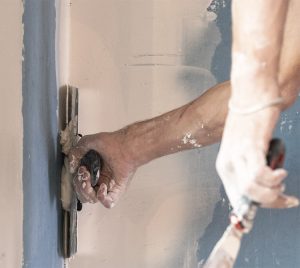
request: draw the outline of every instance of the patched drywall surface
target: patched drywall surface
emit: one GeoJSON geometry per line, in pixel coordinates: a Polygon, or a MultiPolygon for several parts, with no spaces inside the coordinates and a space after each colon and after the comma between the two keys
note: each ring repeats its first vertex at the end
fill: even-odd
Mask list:
{"type": "MultiPolygon", "coordinates": [[[[217,45],[220,41],[220,34],[214,21],[215,14],[206,10],[210,1],[157,1],[142,0],[114,1],[89,1],[73,0],[71,7],[71,28],[70,83],[78,87],[80,96],[79,119],[80,132],[86,134],[95,132],[115,130],[135,121],[149,118],[183,104],[197,97],[205,90],[217,82],[210,70],[213,56],[217,45]]],[[[213,147],[170,156],[155,161],[139,169],[124,199],[112,210],[107,210],[98,205],[86,205],[79,218],[79,244],[78,255],[71,262],[71,267],[88,267],[99,266],[107,268],[124,267],[153,267],[157,268],[174,267],[196,267],[198,261],[197,256],[198,240],[211,220],[215,203],[220,199],[219,186],[214,164],[217,147],[213,147]]]]}
{"type": "Polygon", "coordinates": [[[6,268],[17,267],[21,267],[22,263],[22,253],[23,249],[22,244],[23,199],[22,190],[22,140],[23,136],[22,121],[22,47],[23,31],[22,18],[23,8],[22,1],[1,0],[0,17],[0,75],[1,79],[0,90],[1,95],[0,100],[0,120],[1,124],[0,131],[0,168],[1,172],[0,187],[0,209],[1,213],[0,220],[0,267],[6,268]]]}

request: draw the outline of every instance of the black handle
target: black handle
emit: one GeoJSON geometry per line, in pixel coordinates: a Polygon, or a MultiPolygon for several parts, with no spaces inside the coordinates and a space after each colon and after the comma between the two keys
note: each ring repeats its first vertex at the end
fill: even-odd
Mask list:
{"type": "MultiPolygon", "coordinates": [[[[98,182],[100,177],[100,173],[103,162],[102,158],[98,152],[94,150],[89,150],[82,158],[80,161],[79,167],[80,166],[85,166],[89,172],[91,177],[91,183],[92,187],[95,187],[96,186],[98,182]]],[[[80,211],[82,210],[82,204],[78,198],[77,200],[77,210],[80,211]]]]}
{"type": "Polygon", "coordinates": [[[80,165],[78,166],[85,166],[90,173],[91,177],[91,184],[94,188],[96,186],[99,180],[100,176],[101,167],[103,162],[101,157],[99,153],[98,152],[94,150],[90,150],[84,155],[80,162],[80,165]]]}
{"type": "Polygon", "coordinates": [[[267,165],[271,167],[273,169],[281,168],[283,166],[285,157],[285,148],[284,144],[282,140],[277,138],[273,138],[270,143],[268,152],[266,157],[267,159],[267,165]]]}

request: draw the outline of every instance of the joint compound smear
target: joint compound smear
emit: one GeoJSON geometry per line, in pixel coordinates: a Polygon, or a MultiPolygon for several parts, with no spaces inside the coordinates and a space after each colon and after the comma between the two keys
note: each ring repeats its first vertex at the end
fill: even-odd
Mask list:
{"type": "Polygon", "coordinates": [[[202,145],[197,143],[197,140],[193,138],[191,133],[186,133],[182,139],[183,144],[191,144],[195,147],[198,148],[202,147],[202,145]]]}

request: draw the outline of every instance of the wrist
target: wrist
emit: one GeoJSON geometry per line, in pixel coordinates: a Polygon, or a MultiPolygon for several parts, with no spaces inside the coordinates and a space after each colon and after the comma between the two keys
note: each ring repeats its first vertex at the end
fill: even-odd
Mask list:
{"type": "Polygon", "coordinates": [[[229,111],[230,111],[236,114],[246,116],[262,111],[262,110],[277,106],[279,107],[282,106],[284,101],[282,97],[278,97],[273,99],[265,101],[259,101],[251,106],[245,107],[246,106],[243,107],[235,104],[232,99],[229,99],[228,105],[229,111]]]}
{"type": "Polygon", "coordinates": [[[273,135],[273,131],[275,127],[281,111],[279,107],[273,106],[255,113],[245,116],[237,114],[229,110],[228,116],[226,121],[225,132],[229,132],[233,135],[237,134],[238,137],[242,138],[241,143],[248,143],[255,144],[265,152],[267,151],[269,143],[273,135]]]}
{"type": "Polygon", "coordinates": [[[120,146],[120,150],[122,154],[131,165],[137,168],[148,162],[152,160],[150,149],[151,149],[151,143],[150,145],[151,140],[147,135],[149,136],[149,133],[143,129],[142,123],[135,123],[130,125],[115,132],[115,135],[118,136],[120,146]]]}
{"type": "MultiPolygon", "coordinates": [[[[254,57],[249,57],[243,56],[243,61],[241,61],[241,57],[233,56],[233,59],[231,75],[231,83],[232,87],[231,92],[231,99],[237,104],[251,106],[255,105],[258,101],[264,103],[274,99],[280,97],[280,90],[279,85],[277,80],[277,76],[278,70],[271,64],[269,64],[254,57]]],[[[235,53],[235,54],[239,55],[241,53],[235,53]]]]}

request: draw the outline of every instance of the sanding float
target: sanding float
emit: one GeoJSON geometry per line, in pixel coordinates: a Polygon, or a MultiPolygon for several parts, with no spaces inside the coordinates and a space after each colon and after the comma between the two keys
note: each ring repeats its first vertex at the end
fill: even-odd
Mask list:
{"type": "MultiPolygon", "coordinates": [[[[82,208],[82,204],[77,197],[75,190],[74,192],[73,183],[74,179],[77,175],[77,171],[73,174],[70,173],[68,157],[67,157],[71,149],[77,144],[80,139],[81,135],[78,134],[78,103],[79,93],[77,88],[68,85],[60,88],[60,118],[61,128],[60,137],[61,149],[64,156],[64,161],[61,176],[61,199],[63,214],[62,233],[63,249],[62,249],[64,258],[69,258],[75,255],[77,251],[77,214],[82,208]]],[[[91,183],[94,188],[97,184],[99,179],[102,160],[98,152],[91,150],[80,160],[80,166],[85,166],[91,175],[91,183]]]]}

